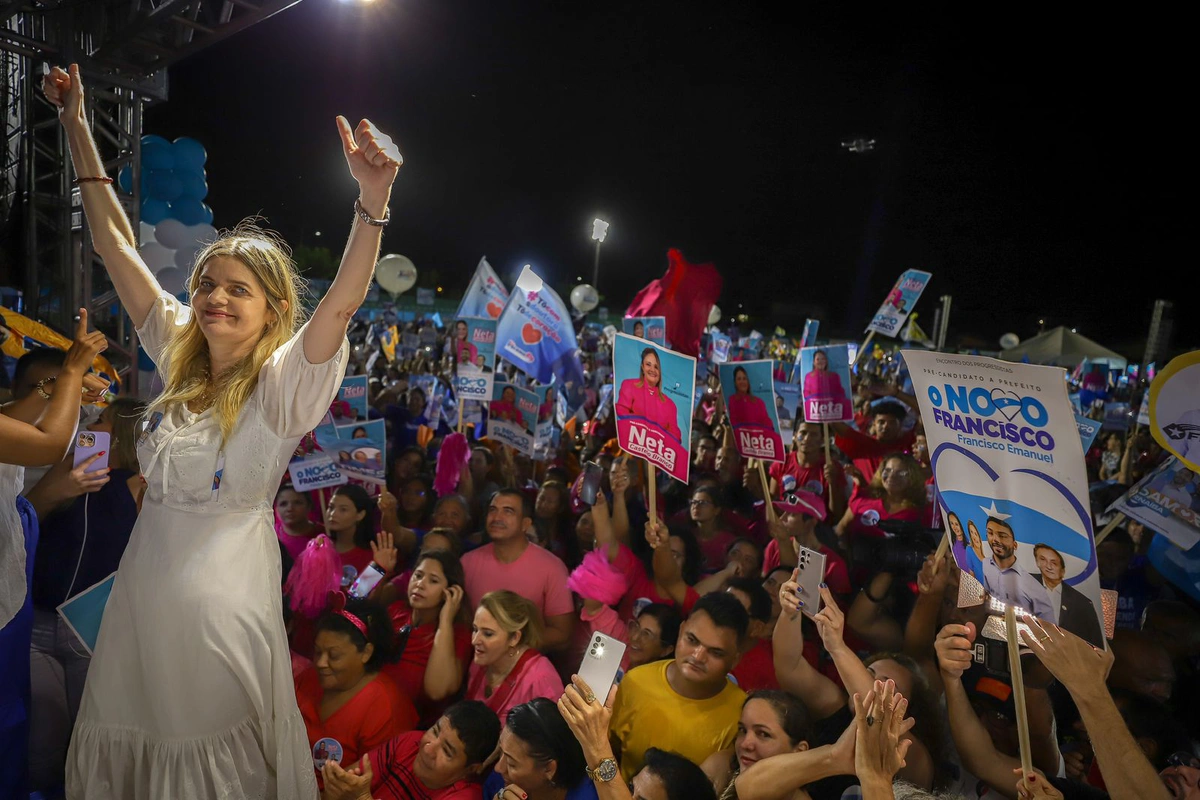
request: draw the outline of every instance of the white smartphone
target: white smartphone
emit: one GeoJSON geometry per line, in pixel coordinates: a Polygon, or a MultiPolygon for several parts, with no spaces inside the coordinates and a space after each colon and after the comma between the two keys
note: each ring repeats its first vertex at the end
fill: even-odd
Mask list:
{"type": "Polygon", "coordinates": [[[352,584],[349,590],[350,596],[355,598],[362,599],[367,597],[384,576],[384,573],[372,562],[365,567],[352,584]]]}
{"type": "Polygon", "coordinates": [[[78,467],[81,463],[94,455],[101,456],[89,466],[86,472],[90,473],[98,471],[108,467],[111,438],[109,432],[84,430],[77,433],[73,460],[73,467],[78,467]]]}
{"type": "Polygon", "coordinates": [[[605,702],[617,676],[626,648],[626,644],[600,632],[593,632],[577,674],[591,689],[595,696],[601,703],[605,702]]]}
{"type": "Polygon", "coordinates": [[[826,569],[826,558],[824,554],[801,546],[797,546],[797,552],[798,586],[797,595],[804,605],[800,608],[805,615],[812,617],[819,613],[821,606],[821,596],[819,590],[820,585],[824,580],[826,569]]]}

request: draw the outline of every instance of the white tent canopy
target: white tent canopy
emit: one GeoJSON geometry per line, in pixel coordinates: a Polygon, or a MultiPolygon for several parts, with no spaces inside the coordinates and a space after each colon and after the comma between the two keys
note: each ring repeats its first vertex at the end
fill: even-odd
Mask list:
{"type": "Polygon", "coordinates": [[[1023,342],[1016,347],[1002,351],[1001,356],[1003,360],[1018,362],[1026,358],[1033,364],[1062,366],[1070,370],[1086,359],[1093,364],[1105,364],[1110,370],[1124,370],[1128,364],[1126,358],[1081,335],[1060,326],[1023,342]]]}

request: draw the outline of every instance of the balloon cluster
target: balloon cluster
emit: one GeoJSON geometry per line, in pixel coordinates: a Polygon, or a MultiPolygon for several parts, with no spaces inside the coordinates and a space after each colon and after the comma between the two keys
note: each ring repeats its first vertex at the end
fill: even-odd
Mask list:
{"type": "MultiPolygon", "coordinates": [[[[204,163],[208,156],[202,144],[193,138],[182,137],[170,142],[160,136],[146,135],[141,138],[141,224],[139,233],[140,255],[166,291],[176,295],[183,292],[197,253],[216,238],[212,209],[203,202],[208,192],[204,163]]],[[[132,167],[126,166],[118,174],[119,185],[125,192],[132,192],[132,167]]]]}

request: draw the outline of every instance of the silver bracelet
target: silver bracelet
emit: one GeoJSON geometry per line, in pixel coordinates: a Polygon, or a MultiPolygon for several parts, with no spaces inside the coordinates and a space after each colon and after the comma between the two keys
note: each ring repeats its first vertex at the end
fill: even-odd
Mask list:
{"type": "Polygon", "coordinates": [[[385,213],[383,219],[377,219],[372,217],[366,212],[361,203],[361,198],[356,198],[354,205],[354,209],[360,220],[366,224],[377,227],[385,227],[390,221],[390,208],[385,208],[385,213]]]}

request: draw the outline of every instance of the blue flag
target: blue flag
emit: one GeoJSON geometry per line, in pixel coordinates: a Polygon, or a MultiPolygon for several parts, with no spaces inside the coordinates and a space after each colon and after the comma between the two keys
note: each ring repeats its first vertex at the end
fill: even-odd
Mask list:
{"type": "Polygon", "coordinates": [[[584,378],[574,330],[569,313],[560,297],[526,264],[498,322],[496,338],[496,353],[539,383],[548,384],[557,379],[567,397],[569,409],[577,409],[584,399],[584,378]]]}
{"type": "Polygon", "coordinates": [[[508,299],[508,292],[484,256],[482,258],[455,314],[455,318],[472,317],[490,319],[498,318],[508,299]]]}

